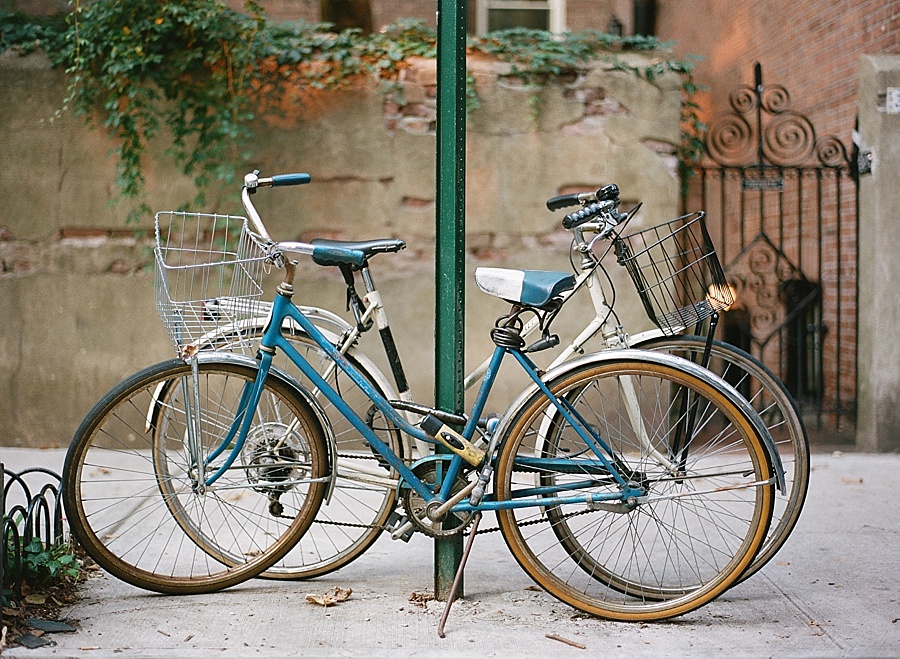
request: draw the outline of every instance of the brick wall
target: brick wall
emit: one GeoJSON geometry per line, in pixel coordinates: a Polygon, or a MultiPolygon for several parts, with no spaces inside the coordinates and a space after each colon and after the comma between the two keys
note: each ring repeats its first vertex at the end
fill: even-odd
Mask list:
{"type": "Polygon", "coordinates": [[[849,142],[858,103],[858,66],[861,55],[879,53],[900,53],[900,9],[896,2],[865,0],[798,0],[789,3],[773,0],[739,3],[728,0],[658,0],[657,25],[660,38],[677,41],[676,52],[682,54],[693,53],[703,57],[697,68],[698,79],[712,90],[705,94],[704,111],[711,114],[727,109],[729,91],[742,84],[753,84],[753,62],[762,62],[764,83],[781,84],[788,89],[796,106],[810,118],[822,134],[835,134],[849,142]]]}
{"type": "MultiPolygon", "coordinates": [[[[697,80],[708,88],[700,98],[703,118],[709,122],[731,110],[729,92],[754,82],[754,62],[761,62],[763,87],[783,86],[789,94],[791,109],[809,118],[817,138],[833,135],[850,151],[855,120],[860,104],[858,77],[860,57],[870,53],[900,53],[900,10],[896,3],[865,0],[801,1],[786,3],[769,0],[740,4],[725,0],[693,0],[690,11],[685,11],[687,3],[674,0],[659,0],[657,26],[661,38],[676,40],[678,54],[696,53],[703,56],[696,69],[697,80]]],[[[854,185],[845,179],[840,202],[827,196],[828,182],[821,210],[824,223],[818,226],[815,208],[805,210],[800,240],[789,241],[784,249],[793,262],[803,261],[803,271],[823,287],[821,323],[827,328],[822,343],[826,363],[821,374],[825,407],[854,405],[856,392],[856,234],[854,185]]],[[[749,237],[740,235],[738,229],[738,196],[728,208],[710,203],[710,219],[723,219],[722,246],[735,253],[750,241],[760,221],[752,211],[745,217],[751,228],[749,237]]],[[[769,193],[764,201],[765,229],[770,236],[780,231],[798,234],[796,214],[789,204],[781,209],[775,195],[769,193]]],[[[777,370],[778,358],[770,344],[765,355],[767,363],[777,370]]],[[[705,205],[695,193],[689,205],[705,205]]],[[[747,204],[757,204],[755,195],[743,197],[747,204]]],[[[807,182],[807,197],[815,182],[807,182]]]]}

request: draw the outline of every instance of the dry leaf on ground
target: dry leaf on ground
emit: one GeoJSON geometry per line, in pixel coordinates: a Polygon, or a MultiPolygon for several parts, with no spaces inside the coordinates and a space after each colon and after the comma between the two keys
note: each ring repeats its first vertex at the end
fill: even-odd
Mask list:
{"type": "Polygon", "coordinates": [[[306,601],[325,607],[333,606],[339,603],[346,601],[352,595],[352,589],[343,589],[336,586],[332,592],[323,594],[306,594],[306,601]]]}

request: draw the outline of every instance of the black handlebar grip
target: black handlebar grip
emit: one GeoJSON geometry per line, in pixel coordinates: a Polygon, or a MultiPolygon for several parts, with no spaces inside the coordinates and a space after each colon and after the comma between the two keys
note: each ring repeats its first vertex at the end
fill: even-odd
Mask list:
{"type": "Polygon", "coordinates": [[[546,203],[547,207],[551,212],[566,207],[580,204],[580,198],[579,200],[580,193],[573,193],[571,194],[562,195],[551,198],[546,203]]]}
{"type": "Polygon", "coordinates": [[[586,206],[575,212],[566,215],[562,220],[562,224],[565,229],[571,229],[580,225],[594,218],[602,211],[609,207],[608,201],[599,202],[599,201],[586,206]]]}

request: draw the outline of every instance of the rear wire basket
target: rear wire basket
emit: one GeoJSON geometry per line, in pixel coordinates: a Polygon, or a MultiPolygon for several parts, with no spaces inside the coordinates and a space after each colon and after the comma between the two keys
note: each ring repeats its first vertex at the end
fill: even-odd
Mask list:
{"type": "Polygon", "coordinates": [[[155,298],[157,310],[179,356],[186,357],[198,350],[223,349],[246,352],[252,349],[251,340],[246,333],[246,321],[260,316],[263,291],[261,283],[266,258],[263,241],[249,230],[246,218],[236,216],[179,212],[161,212],[156,214],[155,233],[155,257],[156,273],[155,298]]]}
{"type": "Polygon", "coordinates": [[[667,335],[679,334],[686,329],[693,330],[701,321],[734,304],[734,292],[728,284],[705,225],[704,212],[698,211],[650,228],[617,238],[615,242],[619,262],[625,266],[636,286],[644,307],[651,320],[667,335]]]}

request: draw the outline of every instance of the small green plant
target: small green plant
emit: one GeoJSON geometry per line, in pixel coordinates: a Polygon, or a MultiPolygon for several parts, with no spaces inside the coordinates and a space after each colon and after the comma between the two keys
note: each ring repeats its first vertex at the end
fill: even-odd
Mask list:
{"type": "Polygon", "coordinates": [[[70,543],[61,540],[46,547],[39,538],[34,538],[23,548],[22,557],[24,569],[25,581],[33,587],[45,586],[56,580],[67,578],[76,579],[81,575],[81,566],[74,555],[70,543]]]}
{"type": "MultiPolygon", "coordinates": [[[[9,539],[7,543],[5,574],[9,575],[17,573],[17,568],[21,569],[24,582],[34,589],[45,587],[65,579],[76,580],[81,576],[82,567],[76,557],[70,542],[59,540],[46,546],[40,538],[33,538],[22,547],[20,553],[16,553],[13,541],[9,539]]],[[[7,603],[11,594],[8,588],[4,588],[3,601],[7,603]]]]}
{"type": "Polygon", "coordinates": [[[17,600],[19,594],[14,592],[6,580],[11,577],[17,579],[20,573],[24,583],[33,590],[37,590],[56,585],[65,580],[73,582],[78,580],[82,574],[82,566],[75,554],[71,542],[60,539],[49,545],[45,545],[41,539],[33,538],[17,551],[17,541],[8,535],[6,542],[4,573],[4,582],[0,598],[3,606],[7,606],[13,601],[17,600]]]}

